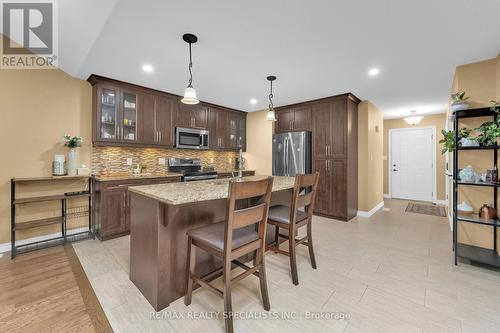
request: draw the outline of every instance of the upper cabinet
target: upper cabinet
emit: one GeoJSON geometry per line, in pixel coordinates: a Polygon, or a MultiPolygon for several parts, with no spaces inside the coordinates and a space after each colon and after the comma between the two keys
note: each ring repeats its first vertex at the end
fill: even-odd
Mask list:
{"type": "Polygon", "coordinates": [[[173,145],[173,119],[175,112],[176,100],[168,97],[157,94],[149,94],[145,93],[143,97],[142,108],[142,124],[141,143],[148,145],[172,147],[173,145]]]}
{"type": "Polygon", "coordinates": [[[303,106],[291,107],[277,110],[276,115],[277,120],[275,126],[275,132],[279,133],[295,131],[312,131],[311,120],[311,107],[307,105],[303,106]]]}
{"type": "Polygon", "coordinates": [[[163,92],[138,86],[123,82],[93,75],[88,80],[93,86],[93,144],[98,145],[123,146],[158,147],[173,147],[175,143],[175,128],[180,127],[209,130],[209,141],[210,149],[219,150],[237,150],[241,148],[246,149],[246,113],[204,103],[193,105],[182,104],[179,97],[163,92]]]}
{"type": "Polygon", "coordinates": [[[95,116],[97,121],[94,124],[94,141],[111,142],[115,142],[119,141],[119,126],[120,118],[119,114],[120,104],[120,89],[116,86],[101,84],[94,90],[95,116]]]}
{"type": "Polygon", "coordinates": [[[206,106],[202,103],[194,105],[190,105],[179,102],[178,104],[176,122],[176,127],[180,127],[202,129],[207,129],[208,117],[208,111],[206,106]]]}
{"type": "Polygon", "coordinates": [[[226,149],[230,148],[229,143],[229,111],[221,108],[210,107],[208,111],[208,119],[209,141],[209,145],[211,149],[226,149]]]}
{"type": "Polygon", "coordinates": [[[246,115],[241,113],[234,112],[230,112],[229,119],[229,148],[238,150],[240,149],[246,150],[246,115]]]}

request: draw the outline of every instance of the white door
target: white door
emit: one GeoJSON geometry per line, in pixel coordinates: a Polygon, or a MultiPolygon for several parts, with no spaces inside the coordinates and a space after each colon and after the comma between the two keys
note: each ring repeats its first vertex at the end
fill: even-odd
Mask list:
{"type": "Polygon", "coordinates": [[[433,201],[434,181],[434,166],[433,162],[434,148],[433,128],[411,128],[409,129],[396,129],[391,131],[391,158],[389,171],[391,178],[391,196],[395,198],[425,201],[433,201]]]}

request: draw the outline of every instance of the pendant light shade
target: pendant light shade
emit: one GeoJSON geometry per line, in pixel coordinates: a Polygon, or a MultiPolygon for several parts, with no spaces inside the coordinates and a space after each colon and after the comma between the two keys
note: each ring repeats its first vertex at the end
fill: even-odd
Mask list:
{"type": "Polygon", "coordinates": [[[196,91],[191,85],[185,88],[184,96],[181,100],[182,103],[187,104],[198,104],[199,102],[198,98],[197,97],[196,91]]]}
{"type": "Polygon", "coordinates": [[[274,110],[270,110],[267,112],[266,119],[266,120],[270,121],[274,121],[278,120],[276,119],[274,110]]]}
{"type": "Polygon", "coordinates": [[[276,121],[276,120],[273,102],[273,81],[276,80],[276,76],[268,76],[267,79],[270,83],[269,105],[269,108],[266,116],[266,120],[271,121],[276,121]]]}
{"type": "Polygon", "coordinates": [[[193,78],[192,71],[192,44],[196,43],[198,39],[195,35],[191,34],[183,34],[183,40],[189,44],[189,68],[188,66],[190,76],[189,80],[188,85],[185,89],[184,96],[181,100],[182,103],[187,104],[198,104],[199,102],[196,91],[192,85],[193,78]]]}
{"type": "Polygon", "coordinates": [[[414,110],[411,111],[411,116],[409,117],[404,118],[404,121],[410,125],[414,126],[420,122],[423,118],[423,116],[421,116],[417,115],[416,111],[414,110]]]}

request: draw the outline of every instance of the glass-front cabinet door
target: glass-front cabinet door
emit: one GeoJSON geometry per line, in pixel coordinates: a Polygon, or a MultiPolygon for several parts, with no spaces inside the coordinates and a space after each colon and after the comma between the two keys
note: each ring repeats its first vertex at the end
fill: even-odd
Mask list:
{"type": "Polygon", "coordinates": [[[122,111],[120,135],[120,139],[124,141],[137,141],[138,137],[137,127],[138,109],[138,94],[134,92],[127,91],[123,91],[122,96],[122,111]]]}
{"type": "Polygon", "coordinates": [[[238,143],[238,120],[236,116],[232,114],[231,113],[229,120],[229,144],[230,148],[239,148],[238,143]]]}
{"type": "Polygon", "coordinates": [[[119,140],[119,108],[119,89],[111,86],[101,86],[98,90],[98,111],[99,121],[97,122],[98,126],[99,139],[105,141],[115,141],[119,140]]]}

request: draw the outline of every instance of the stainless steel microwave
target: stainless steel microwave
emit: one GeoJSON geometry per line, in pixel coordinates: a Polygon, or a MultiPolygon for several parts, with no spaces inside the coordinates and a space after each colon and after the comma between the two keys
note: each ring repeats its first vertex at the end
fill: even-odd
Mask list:
{"type": "Polygon", "coordinates": [[[176,127],[176,139],[175,143],[177,148],[192,149],[204,150],[209,149],[209,131],[205,130],[186,128],[176,127]]]}

